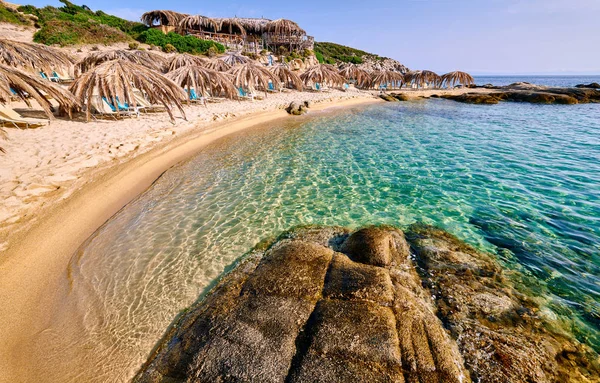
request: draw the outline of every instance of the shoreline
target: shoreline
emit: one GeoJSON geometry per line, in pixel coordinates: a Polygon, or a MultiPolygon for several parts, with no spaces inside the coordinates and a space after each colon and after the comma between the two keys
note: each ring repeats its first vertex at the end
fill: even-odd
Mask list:
{"type": "MultiPolygon", "coordinates": [[[[254,111],[248,115],[231,120],[211,124],[201,131],[190,131],[163,144],[158,145],[143,154],[132,155],[124,161],[102,170],[100,174],[91,174],[84,186],[76,190],[67,198],[45,208],[35,223],[11,236],[11,241],[0,260],[0,299],[3,303],[0,313],[0,336],[4,341],[4,347],[0,351],[0,365],[5,374],[0,381],[11,381],[11,375],[17,376],[27,369],[27,359],[18,349],[31,335],[45,330],[45,314],[57,303],[46,295],[53,293],[59,296],[61,279],[69,260],[82,243],[116,213],[148,188],[167,170],[178,163],[190,158],[207,145],[223,137],[263,124],[270,124],[290,116],[283,110],[254,111]]],[[[366,96],[322,102],[313,105],[310,111],[314,112],[380,102],[384,101],[366,96]]]]}

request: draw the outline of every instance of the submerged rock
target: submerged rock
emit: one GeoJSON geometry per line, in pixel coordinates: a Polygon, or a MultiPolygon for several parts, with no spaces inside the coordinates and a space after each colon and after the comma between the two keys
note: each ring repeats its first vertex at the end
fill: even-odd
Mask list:
{"type": "Polygon", "coordinates": [[[596,89],[600,89],[600,84],[595,82],[588,84],[579,84],[574,87],[578,88],[587,88],[596,89]]]}
{"type": "Polygon", "coordinates": [[[286,109],[287,112],[292,115],[301,115],[306,113],[309,106],[309,102],[300,103],[296,101],[292,101],[288,107],[286,109]]]}
{"type": "Polygon", "coordinates": [[[592,89],[564,88],[544,88],[541,90],[516,90],[496,91],[489,93],[468,93],[457,95],[443,95],[440,97],[464,103],[479,104],[496,104],[501,101],[524,102],[540,104],[566,104],[589,103],[595,103],[600,102],[600,91],[592,89]]]}
{"type": "Polygon", "coordinates": [[[212,291],[177,320],[135,378],[136,382],[521,382],[598,382],[600,372],[595,354],[566,335],[553,333],[537,314],[539,309],[534,302],[517,291],[494,260],[436,228],[413,225],[406,233],[392,227],[369,227],[351,233],[344,228],[302,228],[286,233],[265,250],[255,250],[219,282],[212,291]]]}

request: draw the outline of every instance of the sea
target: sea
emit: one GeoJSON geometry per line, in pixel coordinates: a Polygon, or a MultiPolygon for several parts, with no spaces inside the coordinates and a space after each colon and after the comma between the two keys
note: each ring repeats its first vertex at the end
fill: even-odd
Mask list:
{"type": "MultiPolygon", "coordinates": [[[[266,125],[218,140],[190,159],[167,171],[153,186],[109,220],[74,254],[69,269],[70,291],[57,311],[50,331],[40,334],[37,344],[42,359],[34,367],[46,371],[47,381],[129,381],[178,313],[207,291],[227,268],[261,240],[272,238],[295,225],[339,225],[351,227],[383,223],[405,227],[417,221],[438,226],[497,258],[520,289],[540,302],[543,315],[570,329],[579,340],[600,351],[600,104],[548,105],[505,103],[494,105],[469,105],[441,99],[359,106],[266,125]]],[[[600,82],[600,77],[564,77],[477,77],[476,83],[502,85],[522,81],[551,86],[570,86],[581,83],[600,82]]]]}

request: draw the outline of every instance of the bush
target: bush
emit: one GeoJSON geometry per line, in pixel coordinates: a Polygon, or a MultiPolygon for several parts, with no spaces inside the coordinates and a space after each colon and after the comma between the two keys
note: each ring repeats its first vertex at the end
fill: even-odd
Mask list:
{"type": "Polygon", "coordinates": [[[212,41],[204,40],[191,36],[184,36],[171,32],[167,34],[155,29],[150,29],[140,33],[139,40],[143,43],[159,46],[165,50],[166,45],[170,45],[174,47],[176,51],[180,53],[203,54],[207,54],[210,48],[214,47],[217,53],[225,53],[225,47],[221,44],[212,41]]]}
{"type": "Polygon", "coordinates": [[[107,45],[118,42],[125,42],[131,40],[131,37],[119,30],[102,24],[97,23],[91,20],[84,23],[80,23],[64,20],[55,20],[46,22],[34,35],[32,39],[36,42],[48,45],[52,45],[56,44],[62,46],[92,43],[99,43],[107,45]]]}
{"type": "Polygon", "coordinates": [[[23,13],[35,15],[38,19],[36,26],[44,30],[38,38],[39,42],[49,44],[51,40],[60,45],[68,45],[82,43],[101,43],[105,44],[120,41],[126,41],[138,37],[140,33],[149,28],[141,23],[128,21],[115,16],[109,15],[101,11],[93,12],[86,6],[78,6],[71,3],[67,0],[60,0],[65,6],[57,7],[48,6],[41,8],[37,8],[31,5],[22,6],[17,9],[23,13]],[[101,29],[107,32],[108,36],[101,35],[101,29]],[[86,34],[85,29],[94,29],[86,34]],[[60,36],[65,31],[69,36],[60,36]],[[61,26],[56,31],[51,28],[61,26]]]}
{"type": "Polygon", "coordinates": [[[219,53],[216,47],[214,46],[212,46],[208,49],[207,54],[210,57],[214,57],[219,53]]]}
{"type": "Polygon", "coordinates": [[[10,8],[5,7],[0,1],[0,22],[5,22],[13,24],[22,25],[28,25],[30,24],[29,20],[22,15],[18,12],[10,8]]]}
{"type": "Polygon", "coordinates": [[[362,57],[365,56],[377,60],[383,60],[386,58],[373,54],[364,51],[341,45],[332,43],[327,43],[315,42],[315,54],[319,62],[331,63],[342,62],[348,62],[358,64],[362,63],[363,61],[362,57]]]}
{"type": "Polygon", "coordinates": [[[130,42],[128,46],[130,50],[137,50],[139,47],[139,43],[135,42],[130,42]]]}
{"type": "Polygon", "coordinates": [[[319,63],[321,63],[321,64],[325,62],[324,59],[323,54],[322,54],[319,52],[315,52],[315,55],[319,63]]]}
{"type": "Polygon", "coordinates": [[[177,52],[177,49],[171,44],[167,44],[163,47],[163,51],[166,53],[172,53],[177,52]]]}

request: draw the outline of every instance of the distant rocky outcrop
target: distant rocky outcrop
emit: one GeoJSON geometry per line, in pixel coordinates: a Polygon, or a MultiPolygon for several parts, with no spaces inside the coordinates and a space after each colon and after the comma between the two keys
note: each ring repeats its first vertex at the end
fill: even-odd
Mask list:
{"type": "Polygon", "coordinates": [[[600,374],[595,354],[563,333],[553,332],[539,314],[539,308],[533,301],[516,290],[493,259],[436,228],[415,225],[405,233],[393,227],[370,227],[352,232],[343,228],[301,228],[286,233],[273,243],[253,250],[213,290],[178,319],[135,378],[135,382],[486,382],[598,382],[600,374]]]}
{"type": "Polygon", "coordinates": [[[596,89],[600,89],[600,84],[595,82],[588,84],[579,84],[574,87],[578,88],[587,88],[596,89]]]}
{"type": "Polygon", "coordinates": [[[370,72],[375,71],[387,70],[396,71],[404,74],[410,70],[407,67],[398,61],[393,59],[387,58],[384,59],[367,56],[362,56],[363,63],[358,65],[357,66],[370,72]]]}
{"type": "MultiPolygon", "coordinates": [[[[576,88],[549,88],[545,87],[532,90],[524,90],[520,89],[512,90],[492,91],[488,93],[477,92],[475,93],[468,93],[457,95],[439,95],[438,97],[449,99],[460,102],[475,104],[496,104],[501,101],[523,102],[541,104],[567,104],[590,103],[596,103],[600,102],[600,91],[592,89],[576,88]]],[[[511,88],[501,88],[505,90],[511,88]]]]}

